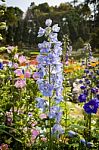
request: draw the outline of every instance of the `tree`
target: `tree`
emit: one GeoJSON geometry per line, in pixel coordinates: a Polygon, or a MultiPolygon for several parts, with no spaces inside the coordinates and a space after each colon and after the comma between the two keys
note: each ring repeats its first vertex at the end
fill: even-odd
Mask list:
{"type": "Polygon", "coordinates": [[[18,44],[18,41],[20,41],[20,35],[21,29],[20,28],[21,26],[19,22],[21,22],[23,14],[22,10],[21,10],[17,7],[13,8],[15,7],[7,7],[7,11],[6,11],[5,15],[7,26],[7,32],[6,36],[7,44],[16,44],[14,45],[18,44]]]}
{"type": "MultiPolygon", "coordinates": [[[[0,5],[0,39],[1,45],[3,43],[5,38],[5,34],[6,24],[4,16],[6,8],[4,5],[0,5]]],[[[2,0],[2,2],[3,2],[3,1],[2,0]]]]}
{"type": "MultiPolygon", "coordinates": [[[[4,15],[5,13],[6,7],[2,5],[0,5],[0,52],[4,51],[6,48],[4,47],[4,43],[5,39],[4,35],[6,27],[6,23],[4,19],[4,15]]],[[[2,0],[0,1],[4,2],[6,1],[2,0]]]]}
{"type": "Polygon", "coordinates": [[[49,3],[41,3],[43,4],[39,4],[37,8],[42,12],[47,13],[51,12],[50,11],[50,8],[48,4],[49,3]]]}
{"type": "Polygon", "coordinates": [[[79,48],[83,48],[84,44],[84,42],[82,38],[80,36],[76,42],[75,41],[74,47],[77,51],[79,48]]]}
{"type": "Polygon", "coordinates": [[[72,3],[74,7],[75,7],[75,6],[78,1],[79,0],[74,0],[70,3],[72,3]]]}

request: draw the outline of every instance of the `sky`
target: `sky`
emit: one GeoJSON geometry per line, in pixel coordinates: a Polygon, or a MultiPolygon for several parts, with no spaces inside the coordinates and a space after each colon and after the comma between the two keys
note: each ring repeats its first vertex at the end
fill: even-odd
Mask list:
{"type": "MultiPolygon", "coordinates": [[[[11,6],[16,7],[14,6],[18,7],[25,12],[30,5],[32,1],[33,2],[37,5],[45,2],[46,2],[51,6],[59,5],[61,3],[74,1],[72,0],[7,0],[7,6],[11,6]]],[[[83,0],[79,0],[81,1],[83,0]]]]}

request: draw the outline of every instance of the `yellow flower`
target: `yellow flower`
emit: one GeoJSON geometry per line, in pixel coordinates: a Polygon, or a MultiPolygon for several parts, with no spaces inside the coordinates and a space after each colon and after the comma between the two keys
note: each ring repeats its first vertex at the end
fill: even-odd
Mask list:
{"type": "Polygon", "coordinates": [[[19,78],[22,79],[24,79],[24,74],[21,74],[19,78]]]}

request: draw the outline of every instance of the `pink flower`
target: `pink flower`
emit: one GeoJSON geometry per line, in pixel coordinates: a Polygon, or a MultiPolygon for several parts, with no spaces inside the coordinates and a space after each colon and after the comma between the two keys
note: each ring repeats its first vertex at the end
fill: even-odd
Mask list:
{"type": "Polygon", "coordinates": [[[6,116],[6,123],[9,127],[12,123],[12,118],[8,116],[6,116]]]}
{"type": "Polygon", "coordinates": [[[44,143],[45,141],[46,143],[47,139],[46,137],[42,137],[41,139],[44,143]]]}
{"type": "Polygon", "coordinates": [[[9,149],[7,144],[3,144],[0,146],[0,150],[8,150],[9,149]]]}
{"type": "Polygon", "coordinates": [[[33,128],[32,135],[32,139],[35,139],[40,133],[38,130],[34,129],[33,128]]]}
{"type": "Polygon", "coordinates": [[[18,88],[22,88],[26,86],[26,81],[21,79],[18,79],[15,83],[15,87],[18,88]]]}
{"type": "Polygon", "coordinates": [[[38,72],[34,72],[33,76],[32,76],[36,81],[39,77],[39,76],[38,72]]]}
{"type": "Polygon", "coordinates": [[[16,63],[14,63],[13,66],[16,70],[18,68],[18,64],[16,63]]]}
{"type": "Polygon", "coordinates": [[[31,126],[33,127],[37,125],[37,122],[36,121],[32,123],[31,126]]]}
{"type": "Polygon", "coordinates": [[[66,61],[66,65],[70,64],[68,63],[70,62],[66,61]]]}
{"type": "Polygon", "coordinates": [[[43,119],[47,118],[47,115],[43,113],[44,114],[40,114],[40,118],[43,119]]]}
{"type": "Polygon", "coordinates": [[[26,71],[24,75],[25,78],[30,78],[31,76],[30,72],[28,71],[26,71]]]}
{"type": "Polygon", "coordinates": [[[9,54],[13,51],[14,47],[12,46],[8,46],[7,49],[7,51],[9,54]]]}
{"type": "Polygon", "coordinates": [[[26,57],[22,55],[21,55],[18,60],[20,64],[27,62],[26,61],[26,57]]]}
{"type": "Polygon", "coordinates": [[[19,54],[18,53],[14,55],[14,59],[17,59],[18,61],[19,54]]]}
{"type": "Polygon", "coordinates": [[[13,72],[17,75],[15,76],[21,76],[23,74],[21,69],[17,69],[13,72]]]}

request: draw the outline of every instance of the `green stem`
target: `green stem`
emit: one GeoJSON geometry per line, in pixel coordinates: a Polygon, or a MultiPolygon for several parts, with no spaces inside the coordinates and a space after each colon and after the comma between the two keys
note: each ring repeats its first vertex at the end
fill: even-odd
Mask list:
{"type": "Polygon", "coordinates": [[[15,104],[14,91],[14,74],[12,74],[12,85],[11,89],[12,97],[13,106],[12,107],[13,118],[13,122],[15,122],[15,104]]]}
{"type": "Polygon", "coordinates": [[[86,68],[87,66],[87,55],[86,57],[86,68]]]}
{"type": "MultiPolygon", "coordinates": [[[[12,98],[11,99],[13,103],[12,107],[13,121],[15,124],[15,100],[14,95],[15,97],[14,92],[14,74],[13,69],[12,67],[10,71],[9,69],[9,74],[12,74],[12,81],[11,85],[12,83],[11,90],[12,98]]],[[[14,62],[13,55],[11,59],[13,65],[14,62]]]]}
{"type": "MultiPolygon", "coordinates": [[[[51,120],[48,121],[50,121],[49,124],[50,128],[49,126],[49,150],[53,149],[52,148],[52,143],[51,130],[51,120]]],[[[49,114],[50,112],[51,102],[51,98],[49,96],[49,114]]]]}
{"type": "MultiPolygon", "coordinates": [[[[52,150],[52,143],[51,130],[51,120],[49,120],[49,150],[52,150]]],[[[49,97],[49,112],[50,114],[51,102],[51,97],[49,97]]],[[[51,81],[50,80],[50,64],[49,67],[49,85],[51,81]]]]}
{"type": "Polygon", "coordinates": [[[67,122],[67,109],[66,96],[66,88],[64,93],[65,95],[64,94],[65,98],[65,132],[66,134],[67,122]]]}
{"type": "Polygon", "coordinates": [[[88,138],[90,142],[91,138],[91,115],[90,113],[88,117],[89,121],[89,128],[88,126],[89,134],[89,138],[88,138]]]}

